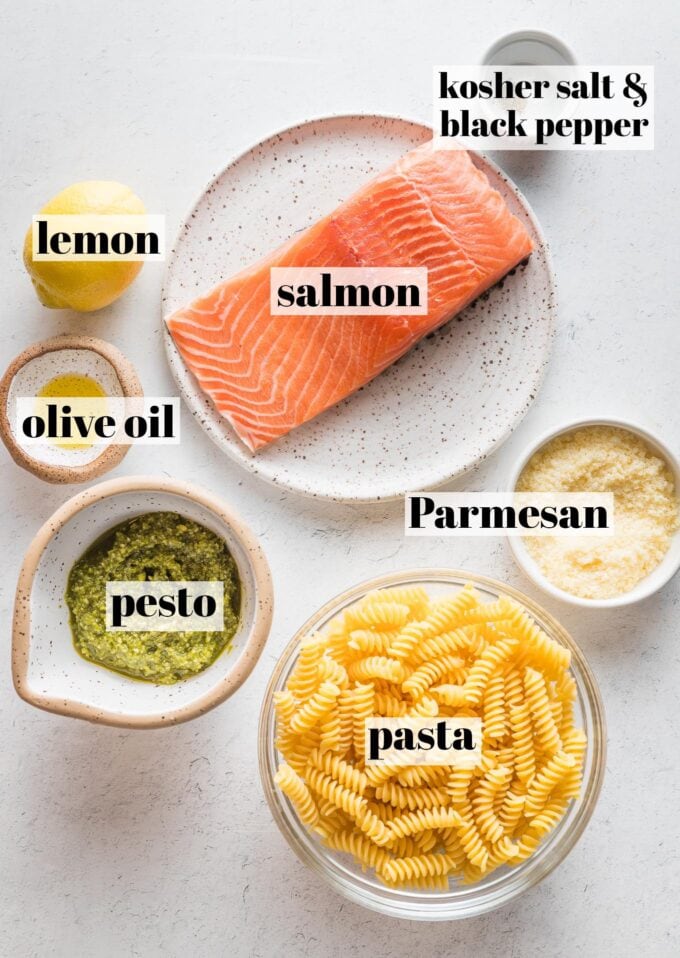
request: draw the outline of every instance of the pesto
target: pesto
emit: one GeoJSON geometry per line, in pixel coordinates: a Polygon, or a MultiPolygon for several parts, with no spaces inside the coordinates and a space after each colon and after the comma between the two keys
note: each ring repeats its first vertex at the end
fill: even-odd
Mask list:
{"type": "Polygon", "coordinates": [[[128,520],[112,529],[90,547],[75,563],[69,575],[66,596],[75,648],[85,659],[126,675],[158,684],[171,684],[200,672],[210,665],[229,645],[238,627],[241,597],[240,584],[236,564],[223,539],[203,526],[174,512],[151,512],[128,520]],[[151,581],[218,580],[224,581],[224,628],[222,632],[114,632],[106,630],[106,582],[127,580],[151,581]]]}

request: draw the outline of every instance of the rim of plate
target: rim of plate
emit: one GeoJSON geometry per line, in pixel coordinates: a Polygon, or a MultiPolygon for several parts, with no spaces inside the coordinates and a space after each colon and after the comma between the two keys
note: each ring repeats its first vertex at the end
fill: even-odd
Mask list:
{"type": "MultiPolygon", "coordinates": [[[[296,123],[277,129],[231,157],[200,191],[179,224],[163,273],[160,318],[166,360],[181,397],[212,442],[233,461],[250,473],[275,487],[323,501],[362,503],[377,503],[397,500],[412,490],[400,487],[371,497],[351,494],[337,495],[330,491],[320,491],[311,483],[293,481],[273,474],[263,467],[263,462],[245,449],[229,422],[220,414],[209,397],[204,394],[180,354],[166,325],[164,306],[169,285],[177,264],[177,248],[189,226],[193,214],[204,198],[232,167],[269,142],[315,124],[340,120],[371,120],[401,123],[417,127],[431,135],[432,127],[420,119],[403,114],[340,112],[310,117],[296,123]],[[186,389],[180,379],[180,369],[189,377],[192,389],[186,389]]],[[[533,404],[544,381],[556,334],[557,286],[550,248],[533,208],[517,185],[486,153],[468,149],[471,156],[503,181],[519,202],[539,240],[549,282],[552,306],[548,314],[548,347],[546,359],[535,372],[529,382],[531,399],[515,416],[493,443],[464,466],[430,478],[418,488],[433,489],[466,475],[492,455],[510,436],[521,422],[533,404]]]]}

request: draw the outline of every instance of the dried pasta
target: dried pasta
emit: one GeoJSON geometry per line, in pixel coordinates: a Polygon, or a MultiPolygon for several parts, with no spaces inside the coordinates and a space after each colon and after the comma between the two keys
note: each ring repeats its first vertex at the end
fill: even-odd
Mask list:
{"type": "Polygon", "coordinates": [[[523,607],[505,595],[486,605],[470,584],[450,597],[433,599],[420,587],[375,590],[334,618],[321,633],[306,638],[285,688],[275,694],[276,744],[283,760],[274,779],[306,827],[315,831],[329,848],[351,855],[364,870],[371,869],[388,886],[446,890],[452,881],[471,884],[502,865],[512,866],[526,859],[559,823],[579,793],[587,740],[574,721],[575,682],[570,672],[570,651],[546,635],[523,607]],[[371,716],[396,717],[413,715],[482,718],[482,759],[475,768],[417,765],[365,765],[364,724],[371,716]]]}

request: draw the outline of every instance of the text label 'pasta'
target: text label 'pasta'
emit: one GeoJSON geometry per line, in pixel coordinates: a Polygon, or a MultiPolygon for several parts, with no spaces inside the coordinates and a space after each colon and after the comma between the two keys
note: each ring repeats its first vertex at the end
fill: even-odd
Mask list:
{"type": "Polygon", "coordinates": [[[419,716],[392,718],[374,716],[367,719],[365,725],[365,765],[415,765],[473,767],[480,763],[482,756],[482,723],[480,718],[469,717],[437,718],[419,716]]]}

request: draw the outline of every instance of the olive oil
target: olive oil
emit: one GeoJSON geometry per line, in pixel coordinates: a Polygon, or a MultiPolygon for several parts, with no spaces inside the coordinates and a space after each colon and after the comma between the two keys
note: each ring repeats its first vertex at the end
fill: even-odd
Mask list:
{"type": "MultiPolygon", "coordinates": [[[[107,395],[98,382],[89,376],[78,373],[65,373],[57,376],[47,382],[38,393],[38,398],[43,399],[84,398],[90,397],[103,398],[107,395]]],[[[52,440],[53,444],[62,447],[67,447],[73,449],[87,449],[93,444],[90,440],[76,444],[59,440],[52,440]]]]}

